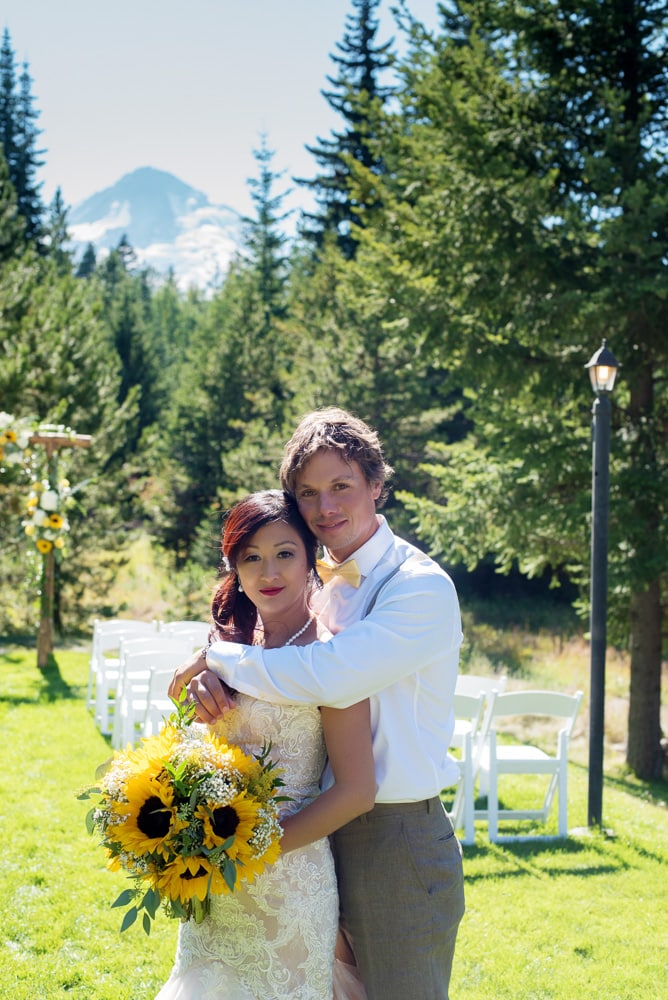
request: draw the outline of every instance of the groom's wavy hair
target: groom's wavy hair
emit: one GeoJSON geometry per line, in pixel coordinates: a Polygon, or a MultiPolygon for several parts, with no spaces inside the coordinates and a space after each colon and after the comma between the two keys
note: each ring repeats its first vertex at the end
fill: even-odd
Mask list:
{"type": "Polygon", "coordinates": [[[237,571],[238,559],[254,534],[265,525],[278,522],[287,524],[297,532],[304,544],[308,566],[317,580],[316,561],[318,542],[301,516],[293,496],[281,490],[267,490],[251,494],[236,503],[225,515],[221,540],[222,570],[223,575],[216,587],[212,599],[212,617],[217,636],[222,639],[251,644],[258,619],[257,608],[244,592],[240,592],[237,571]]]}
{"type": "Polygon", "coordinates": [[[294,496],[297,476],[301,469],[321,450],[332,450],[340,453],[346,462],[357,461],[368,485],[381,484],[381,490],[375,505],[381,507],[387,498],[388,492],[386,482],[394,471],[384,458],[382,446],[378,434],[360,419],[337,407],[330,407],[311,412],[303,417],[293,435],[285,447],[280,472],[280,479],[284,490],[294,496]]]}

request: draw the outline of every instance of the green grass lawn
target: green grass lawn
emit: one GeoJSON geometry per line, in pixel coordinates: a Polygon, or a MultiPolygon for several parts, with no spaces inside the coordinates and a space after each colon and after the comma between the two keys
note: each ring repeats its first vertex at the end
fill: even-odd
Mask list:
{"type": "MultiPolygon", "coordinates": [[[[20,1000],[67,997],[89,1000],[151,1000],[170,972],[177,926],[160,914],[149,939],[137,924],[120,936],[121,911],[109,907],[126,883],[122,874],[108,872],[96,840],[85,832],[84,819],[89,803],[76,800],[78,790],[93,780],[95,768],[110,755],[109,743],[98,733],[85,706],[88,652],[58,652],[48,672],[39,673],[34,652],[10,646],[0,653],[0,709],[5,750],[0,789],[0,831],[5,853],[0,871],[0,996],[20,1000]]],[[[627,778],[617,765],[606,773],[604,792],[604,833],[580,832],[561,842],[489,845],[483,824],[478,824],[476,846],[464,848],[468,908],[459,935],[451,992],[452,1000],[600,1000],[664,1000],[668,995],[668,821],[665,784],[648,785],[627,778]]],[[[576,746],[570,771],[569,824],[576,828],[586,825],[587,777],[581,749],[576,746]]]]}

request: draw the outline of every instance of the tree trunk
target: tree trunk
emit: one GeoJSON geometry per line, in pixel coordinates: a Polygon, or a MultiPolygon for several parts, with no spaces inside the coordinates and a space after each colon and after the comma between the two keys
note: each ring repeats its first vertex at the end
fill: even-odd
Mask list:
{"type": "Polygon", "coordinates": [[[652,582],[647,589],[631,596],[631,637],[630,696],[628,726],[627,763],[639,779],[649,780],[661,777],[662,770],[661,730],[660,725],[662,646],[662,611],[659,580],[652,582]]]}

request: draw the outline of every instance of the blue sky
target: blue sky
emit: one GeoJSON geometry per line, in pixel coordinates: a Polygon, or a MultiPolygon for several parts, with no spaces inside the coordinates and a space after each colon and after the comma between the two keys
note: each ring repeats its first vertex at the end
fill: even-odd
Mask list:
{"type": "MultiPolygon", "coordinates": [[[[218,202],[246,213],[252,211],[247,179],[258,174],[252,152],[265,132],[274,155],[274,170],[285,170],[285,188],[291,175],[312,177],[316,165],[303,146],[329,134],[339,121],[319,92],[336,68],[329,57],[343,34],[346,17],[353,9],[350,0],[59,0],[4,0],[0,7],[0,28],[8,27],[18,63],[28,60],[46,160],[40,174],[46,202],[60,185],[66,203],[73,206],[138,167],[150,166],[169,171],[218,202]]],[[[407,0],[408,9],[431,29],[438,25],[437,0],[407,0]]],[[[378,42],[398,35],[390,10],[395,0],[382,0],[378,42]]]]}

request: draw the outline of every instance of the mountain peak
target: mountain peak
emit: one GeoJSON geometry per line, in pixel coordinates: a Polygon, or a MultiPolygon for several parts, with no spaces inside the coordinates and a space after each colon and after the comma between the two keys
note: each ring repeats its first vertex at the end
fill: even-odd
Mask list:
{"type": "Polygon", "coordinates": [[[91,242],[97,250],[107,251],[116,247],[122,236],[126,235],[140,262],[163,274],[172,269],[180,286],[208,284],[224,273],[233,254],[239,246],[241,222],[239,214],[227,206],[211,204],[205,194],[190,186],[171,173],[145,165],[126,174],[113,185],[91,196],[72,209],[69,219],[70,233],[75,253],[91,242]]]}

